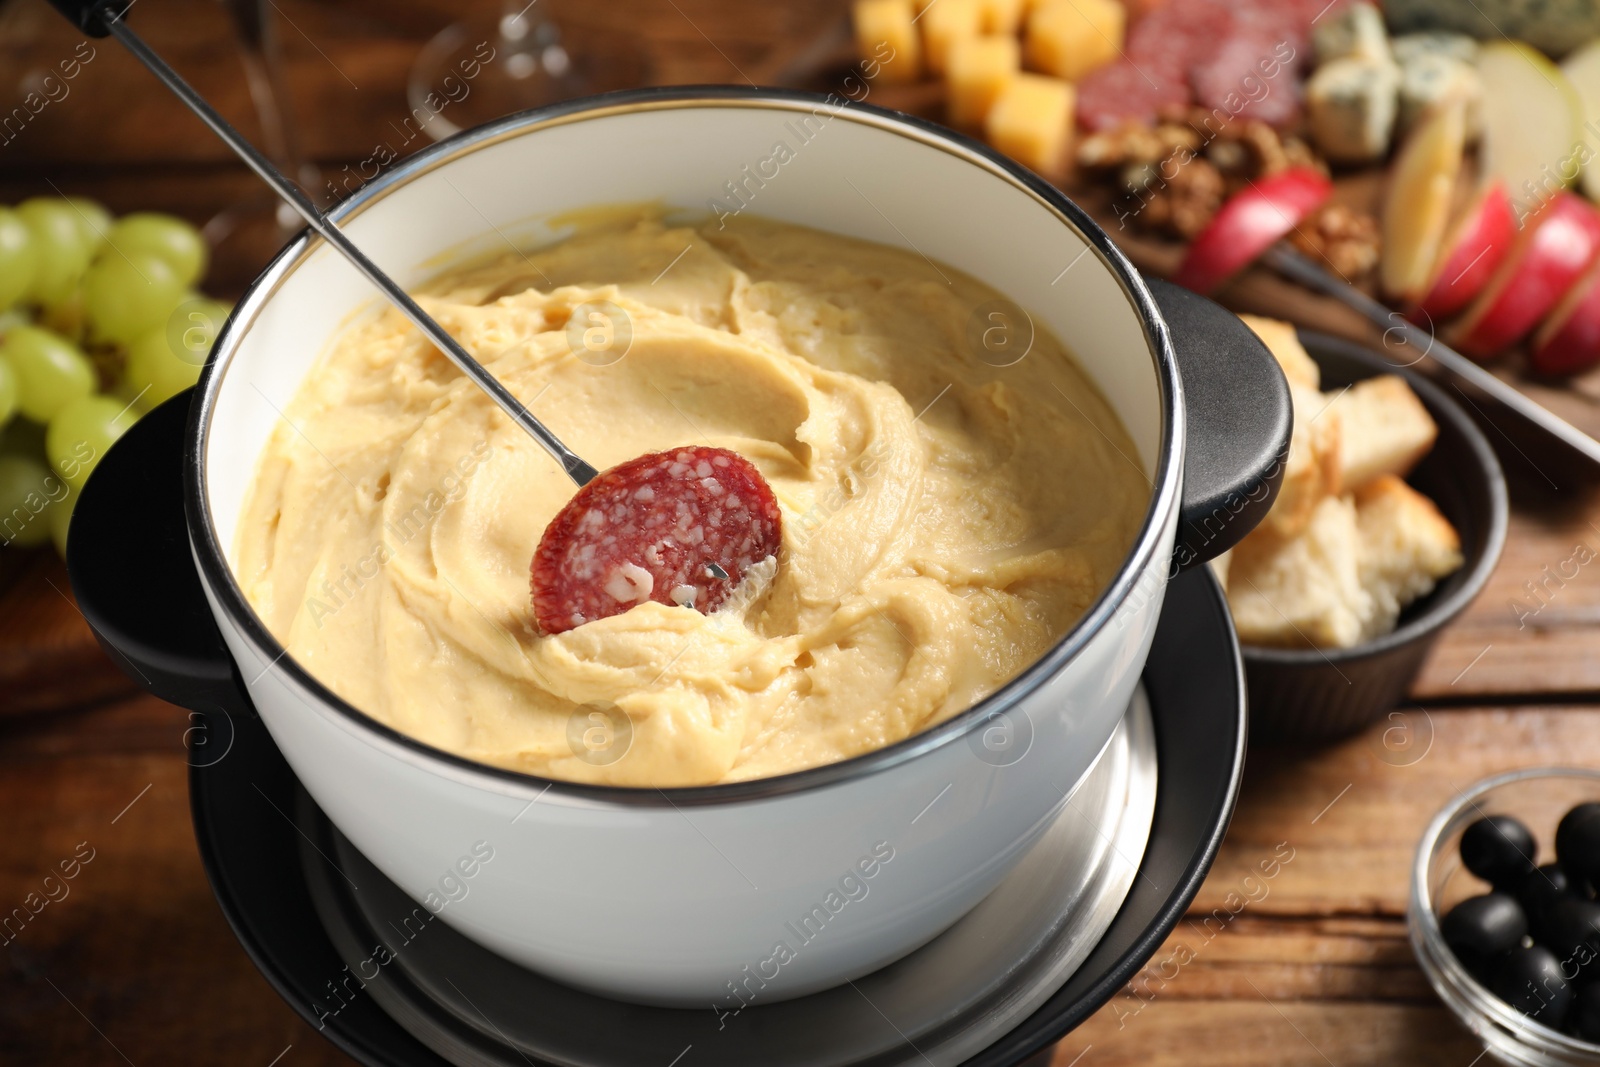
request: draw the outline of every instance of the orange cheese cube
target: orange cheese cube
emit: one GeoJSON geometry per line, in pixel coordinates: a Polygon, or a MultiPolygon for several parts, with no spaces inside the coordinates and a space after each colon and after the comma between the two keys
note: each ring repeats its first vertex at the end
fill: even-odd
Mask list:
{"type": "Polygon", "coordinates": [[[1037,74],[1019,73],[1013,77],[992,105],[985,122],[985,136],[992,146],[1034,170],[1047,175],[1059,173],[1064,165],[1073,130],[1075,91],[1071,83],[1062,79],[1037,74]]]}
{"type": "Polygon", "coordinates": [[[978,36],[981,30],[983,11],[981,0],[933,0],[924,9],[920,17],[923,34],[923,42],[928,68],[935,73],[943,73],[950,48],[957,41],[978,36]]]}
{"type": "Polygon", "coordinates": [[[884,83],[906,83],[914,81],[920,76],[922,67],[921,44],[915,25],[913,0],[856,0],[854,7],[854,22],[859,59],[869,72],[876,71],[875,79],[884,83]]]}
{"type": "Polygon", "coordinates": [[[949,119],[953,125],[969,127],[981,126],[995,100],[1020,70],[1020,44],[1014,36],[984,36],[961,40],[952,45],[947,60],[946,75],[949,119]]]}
{"type": "Polygon", "coordinates": [[[1029,14],[1026,27],[1026,58],[1030,68],[1072,81],[1077,81],[1094,70],[1118,58],[1123,48],[1127,9],[1117,0],[1045,0],[1029,14]]]}
{"type": "Polygon", "coordinates": [[[1014,34],[1018,31],[1025,8],[1025,0],[979,0],[982,11],[982,31],[988,34],[1014,34]]]}

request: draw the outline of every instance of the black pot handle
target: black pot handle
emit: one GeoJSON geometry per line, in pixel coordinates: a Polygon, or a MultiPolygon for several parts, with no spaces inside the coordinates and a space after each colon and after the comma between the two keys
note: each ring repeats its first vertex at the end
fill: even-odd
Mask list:
{"type": "Polygon", "coordinates": [[[1276,360],[1252,330],[1234,314],[1206,298],[1160,279],[1146,279],[1170,331],[1185,395],[1187,437],[1181,514],[1174,552],[1174,565],[1179,570],[1213,558],[1234,546],[1263,519],[1277,497],[1288,456],[1293,419],[1288,385],[1276,360]]]}
{"type": "MultiPolygon", "coordinates": [[[[83,490],[74,512],[67,552],[68,573],[79,605],[102,647],[122,669],[157,697],[191,709],[250,715],[252,708],[206,601],[192,558],[185,515],[182,462],[190,396],[186,391],[145,416],[106,453],[83,490]]],[[[1170,330],[1185,391],[1188,430],[1182,508],[1173,562],[1181,569],[1214,557],[1237,543],[1262,519],[1276,497],[1288,452],[1292,415],[1287,385],[1272,355],[1242,321],[1210,300],[1153,278],[1148,284],[1170,330]]]]}
{"type": "Polygon", "coordinates": [[[85,485],[74,510],[67,546],[68,575],[80,608],[104,651],[130,676],[156,697],[197,711],[254,714],[205,598],[191,553],[184,507],[183,455],[190,397],[188,390],[147,414],[108,450],[85,485]]]}

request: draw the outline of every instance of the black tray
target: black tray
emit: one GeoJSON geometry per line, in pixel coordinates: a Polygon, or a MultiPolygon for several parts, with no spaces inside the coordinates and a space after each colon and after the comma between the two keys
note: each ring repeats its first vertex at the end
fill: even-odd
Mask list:
{"type": "MultiPolygon", "coordinates": [[[[83,600],[103,647],[148,686],[194,710],[189,732],[191,809],[200,853],[222,911],[251,959],[288,1003],[336,1046],[367,1067],[446,1065],[366,996],[350,997],[336,1015],[319,1019],[316,1003],[326,1002],[345,966],[315,912],[301,857],[303,842],[327,838],[331,828],[303,791],[254,710],[231,701],[227,710],[213,703],[219,692],[245,691],[225,653],[195,573],[185,526],[180,456],[189,398],[184,394],[153,410],[107,454],[96,477],[111,490],[87,494],[77,513],[93,536],[76,531],[67,556],[75,588],[96,594],[83,600]],[[118,645],[134,646],[142,668],[131,664],[118,645]],[[159,647],[147,647],[139,635],[159,634],[159,647]]],[[[1041,1007],[994,1044],[967,1061],[969,1067],[1015,1067],[1038,1055],[1109,1000],[1159,948],[1199,889],[1227,827],[1243,770],[1246,718],[1242,663],[1223,594],[1206,566],[1172,579],[1143,680],[1153,716],[1159,783],[1150,838],[1132,889],[1108,930],[1071,978],[1041,1007]]]]}
{"type": "MultiPolygon", "coordinates": [[[[1243,765],[1245,714],[1239,653],[1220,590],[1205,567],[1173,580],[1143,678],[1154,714],[1161,779],[1150,841],[1133,888],[1110,928],[1074,976],[1040,1009],[991,1047],[968,1061],[969,1067],[1014,1067],[1047,1048],[1098,1009],[1154,954],[1186,909],[1210,866],[1231,814],[1243,765]]],[[[313,1002],[328,1002],[326,984],[345,967],[315,914],[301,865],[302,831],[294,822],[297,803],[312,821],[326,819],[312,806],[258,718],[199,713],[191,738],[191,806],[201,855],[222,910],[252,960],[289,1004],[315,1027],[319,1021],[313,1002]]],[[[326,1038],[368,1067],[444,1067],[446,1061],[420,1043],[366,997],[357,996],[319,1027],[326,1038]]]]}

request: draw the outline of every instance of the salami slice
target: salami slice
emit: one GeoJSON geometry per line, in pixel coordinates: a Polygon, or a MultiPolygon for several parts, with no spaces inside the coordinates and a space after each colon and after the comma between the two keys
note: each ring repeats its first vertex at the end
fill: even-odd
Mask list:
{"type": "Polygon", "coordinates": [[[1164,76],[1182,79],[1192,65],[1232,32],[1233,18],[1230,8],[1218,0],[1172,0],[1139,20],[1129,32],[1125,51],[1128,59],[1158,81],[1164,76]]]}
{"type": "Polygon", "coordinates": [[[534,616],[543,633],[555,634],[622,612],[645,600],[691,608],[709,614],[723,605],[752,566],[777,555],[781,542],[781,514],[771,489],[755,466],[738,454],[723,448],[689,447],[645,455],[602,472],[579,490],[546,528],[530,566],[534,616]]]}
{"type": "Polygon", "coordinates": [[[1190,104],[1192,97],[1189,81],[1190,69],[1205,59],[1233,30],[1233,14],[1221,0],[1169,0],[1137,21],[1129,33],[1123,61],[1096,70],[1079,83],[1078,114],[1079,124],[1093,131],[1111,130],[1130,122],[1152,124],[1163,107],[1190,104]]]}
{"type": "Polygon", "coordinates": [[[1092,131],[1112,130],[1128,122],[1153,123],[1163,106],[1187,104],[1190,100],[1190,89],[1182,76],[1163,73],[1153,68],[1142,68],[1131,62],[1118,62],[1098,69],[1085,77],[1078,85],[1077,117],[1080,125],[1092,131]]]}
{"type": "Polygon", "coordinates": [[[1288,126],[1299,114],[1300,92],[1296,71],[1301,51],[1284,49],[1288,37],[1271,29],[1270,25],[1249,33],[1240,33],[1223,42],[1209,58],[1192,68],[1190,80],[1196,102],[1202,107],[1222,110],[1237,120],[1256,119],[1276,127],[1288,126]]]}

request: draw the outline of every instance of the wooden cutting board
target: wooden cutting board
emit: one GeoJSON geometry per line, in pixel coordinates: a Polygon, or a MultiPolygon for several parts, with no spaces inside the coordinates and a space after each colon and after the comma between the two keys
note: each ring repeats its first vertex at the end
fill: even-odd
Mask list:
{"type": "MultiPolygon", "coordinates": [[[[1249,268],[1213,296],[1231,310],[1283,319],[1299,325],[1377,346],[1385,346],[1386,334],[1336,300],[1312,293],[1263,267],[1249,268]]],[[[1544,379],[1527,373],[1522,353],[1510,352],[1489,367],[1495,375],[1590,436],[1600,439],[1600,368],[1569,379],[1544,379]]],[[[1119,224],[1110,187],[1087,183],[1069,173],[1057,184],[1095,219],[1140,271],[1162,277],[1170,276],[1184,257],[1185,245],[1175,240],[1152,237],[1119,224]]],[[[908,112],[941,123],[945,117],[944,87],[938,82],[926,82],[908,86],[874,86],[866,99],[872,104],[908,112]]],[[[1377,216],[1387,174],[1381,167],[1336,175],[1334,199],[1377,216]]],[[[830,69],[816,75],[814,88],[841,83],[850,69],[851,57],[843,52],[832,55],[830,69]]],[[[1387,347],[1398,345],[1391,333],[1387,347]]],[[[1408,363],[1413,357],[1409,352],[1402,358],[1408,363]]],[[[1472,184],[1462,181],[1463,192],[1472,184]]]]}

